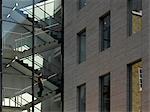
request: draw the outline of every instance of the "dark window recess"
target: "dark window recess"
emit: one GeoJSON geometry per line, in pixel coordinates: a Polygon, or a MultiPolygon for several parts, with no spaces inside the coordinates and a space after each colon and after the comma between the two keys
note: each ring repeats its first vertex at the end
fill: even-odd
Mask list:
{"type": "Polygon", "coordinates": [[[78,59],[79,63],[81,63],[86,60],[86,31],[84,28],[84,30],[77,34],[78,38],[78,56],[79,54],[78,59]]]}
{"type": "Polygon", "coordinates": [[[101,112],[110,112],[110,74],[107,74],[101,77],[100,78],[100,95],[101,93],[100,97],[101,101],[100,99],[101,103],[100,102],[101,106],[101,112]]]}
{"type": "Polygon", "coordinates": [[[85,85],[78,86],[77,90],[78,88],[78,112],[86,112],[86,85],[84,84],[85,85]]]}
{"type": "Polygon", "coordinates": [[[85,6],[86,6],[87,3],[86,0],[79,0],[79,9],[81,9],[85,6]]]}
{"type": "Polygon", "coordinates": [[[110,47],[111,42],[110,35],[110,13],[109,13],[104,16],[100,18],[100,29],[101,31],[100,30],[101,34],[101,49],[102,51],[110,47]]]}

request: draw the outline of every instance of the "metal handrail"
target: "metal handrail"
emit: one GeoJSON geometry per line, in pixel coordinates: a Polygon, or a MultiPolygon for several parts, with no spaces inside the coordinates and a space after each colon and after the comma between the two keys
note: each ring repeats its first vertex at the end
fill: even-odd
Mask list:
{"type": "MultiPolygon", "coordinates": [[[[43,58],[43,60],[45,60],[45,62],[48,62],[49,61],[44,58],[43,57],[37,54],[40,57],[43,58]]],[[[37,65],[37,67],[39,65],[40,68],[42,66],[41,64],[35,61],[37,65]],[[41,66],[40,65],[41,65],[41,66]]],[[[53,63],[50,63],[57,68],[56,69],[60,69],[55,65],[53,63]]],[[[28,59],[29,61],[32,61],[32,59],[30,59],[27,56],[26,59],[28,59]]],[[[52,71],[48,69],[47,70],[52,71]]],[[[26,47],[26,46],[23,46],[26,47]]],[[[46,69],[46,68],[45,69],[46,69]]]]}
{"type": "MultiPolygon", "coordinates": [[[[29,102],[25,99],[21,97],[21,99],[22,99],[28,103],[31,103],[29,102]]],[[[37,110],[42,111],[40,109],[34,106],[34,108],[39,109],[37,110]]],[[[19,95],[18,97],[20,97],[19,95]]]]}
{"type": "MultiPolygon", "coordinates": [[[[36,15],[35,16],[38,21],[41,21],[48,25],[44,20],[36,15]]],[[[32,15],[32,12],[28,10],[22,10],[25,11],[30,15],[32,15]]],[[[38,6],[37,7],[45,13],[45,12],[43,9],[38,6]]],[[[48,16],[49,16],[55,20],[57,22],[55,19],[47,13],[45,14],[48,14],[48,16]]],[[[60,23],[59,21],[58,23],[60,23]]]]}
{"type": "Polygon", "coordinates": [[[8,98],[11,100],[16,104],[14,105],[18,104],[16,105],[22,106],[21,102],[14,101],[12,98],[8,98]]]}
{"type": "MultiPolygon", "coordinates": [[[[36,61],[35,60],[35,65],[39,66],[41,70],[42,67],[43,69],[48,71],[49,72],[53,72],[51,70],[46,68],[36,61]]],[[[25,59],[29,59],[27,60],[32,61],[32,59],[26,57],[25,59]]],[[[43,59],[44,61],[44,58],[43,59]]]]}
{"type": "MultiPolygon", "coordinates": [[[[35,64],[41,68],[43,66],[41,64],[35,61],[35,64]]],[[[32,59],[28,57],[26,57],[24,58],[32,62],[32,59]]],[[[23,60],[24,60],[24,59],[23,58],[23,60]]]]}
{"type": "MultiPolygon", "coordinates": [[[[12,107],[18,107],[25,106],[20,102],[16,101],[11,98],[7,98],[10,100],[14,102],[15,104],[16,105],[12,107]],[[18,106],[16,106],[17,103],[18,106]]],[[[25,101],[28,105],[28,103],[31,103],[29,102],[23,98],[19,96],[15,96],[21,98],[21,100],[25,101]]],[[[40,111],[42,110],[40,109],[35,106],[33,107],[35,108],[40,111]]],[[[9,106],[11,106],[10,103],[9,106]]],[[[26,105],[26,104],[25,103],[25,105],[26,105]]],[[[4,104],[4,106],[5,106],[5,105],[4,104]]]]}
{"type": "MultiPolygon", "coordinates": [[[[21,107],[21,106],[25,106],[20,102],[14,101],[14,100],[10,98],[8,99],[12,101],[21,107]]],[[[27,104],[29,103],[31,102],[29,102],[25,99],[19,96],[15,96],[18,97],[25,101],[27,104]]],[[[34,106],[34,108],[35,108],[40,111],[42,111],[40,109],[34,106]]],[[[25,105],[26,105],[26,104],[25,103],[25,105]]]]}
{"type": "MultiPolygon", "coordinates": [[[[49,26],[49,24],[42,19],[37,16],[36,17],[37,20],[42,22],[49,26]]],[[[33,15],[31,14],[32,12],[28,10],[28,12],[27,10],[28,14],[33,15]]],[[[53,18],[58,24],[62,24],[61,23],[57,21],[53,18]]],[[[42,26],[42,27],[43,28],[45,28],[43,29],[48,28],[43,25],[42,26]]],[[[49,31],[56,31],[54,30],[49,28],[49,31]]],[[[25,11],[26,11],[26,10],[25,9],[25,11]]],[[[51,16],[51,18],[52,18],[52,17],[51,16]]],[[[53,24],[52,23],[52,25],[53,25],[53,24]]],[[[50,38],[50,37],[49,36],[49,38],[50,38]]]]}
{"type": "Polygon", "coordinates": [[[51,17],[52,17],[52,16],[42,9],[42,8],[35,4],[36,7],[34,8],[38,7],[40,9],[46,14],[51,17]]]}
{"type": "MultiPolygon", "coordinates": [[[[50,1],[46,4],[54,3],[54,1],[50,1]]],[[[30,8],[24,10],[27,10],[32,9],[32,7],[30,8]]],[[[44,4],[43,5],[39,5],[39,6],[43,6],[44,4]]],[[[36,3],[35,5],[37,5],[36,3]]],[[[23,7],[22,9],[24,9],[23,7]]]]}
{"type": "MultiPolygon", "coordinates": [[[[32,12],[28,10],[25,10],[26,12],[32,16],[32,12]]],[[[37,20],[41,20],[41,18],[35,15],[35,17],[37,20]]]]}
{"type": "Polygon", "coordinates": [[[48,15],[50,16],[48,17],[50,17],[60,24],[61,24],[59,21],[55,20],[55,18],[50,15],[45,11],[41,8],[35,4],[35,5],[45,13],[48,15]]]}
{"type": "MultiPolygon", "coordinates": [[[[40,7],[40,6],[44,6],[45,4],[37,6],[39,5],[35,4],[36,7],[34,8],[38,7],[39,8],[45,13],[51,17],[53,17],[41,8],[40,7]]],[[[54,3],[54,1],[49,1],[51,2],[46,3],[46,5],[49,4],[54,3]]],[[[32,6],[31,8],[26,9],[22,9],[20,10],[24,10],[24,11],[32,9],[32,6]]]]}
{"type": "MultiPolygon", "coordinates": [[[[32,32],[24,26],[22,26],[24,29],[30,32],[32,32]]],[[[38,38],[45,43],[47,42],[42,39],[37,35],[38,38]]],[[[12,19],[16,22],[18,21],[16,20],[11,17],[11,19],[12,19]]]]}
{"type": "MultiPolygon", "coordinates": [[[[56,19],[48,13],[39,6],[43,6],[45,4],[38,6],[36,3],[35,5],[36,7],[34,8],[38,8],[51,18],[54,19],[57,23],[61,24],[59,21],[55,20],[56,19]]],[[[20,9],[23,11],[30,12],[30,16],[31,15],[31,11],[29,11],[30,9],[31,8],[27,9],[20,9]]],[[[50,2],[45,5],[52,3],[54,2],[50,2]]],[[[38,16],[34,15],[37,17],[41,20],[43,20],[38,17],[38,16]]]]}
{"type": "MultiPolygon", "coordinates": [[[[42,66],[42,65],[37,62],[35,64],[41,68],[42,66]]],[[[57,69],[59,69],[57,66],[52,63],[51,64],[57,69]]],[[[33,61],[28,57],[24,58],[27,59],[30,61],[33,61]]],[[[48,60],[46,60],[46,59],[42,57],[43,59],[44,60],[46,61],[44,62],[48,62],[48,60]]],[[[53,72],[51,70],[47,69],[48,71],[53,72]]],[[[41,56],[37,54],[37,55],[41,57],[41,56]]],[[[24,47],[26,47],[25,45],[24,47]]],[[[47,68],[45,68],[45,69],[46,69],[47,68]]],[[[43,67],[43,68],[44,68],[44,67],[43,67]]]]}

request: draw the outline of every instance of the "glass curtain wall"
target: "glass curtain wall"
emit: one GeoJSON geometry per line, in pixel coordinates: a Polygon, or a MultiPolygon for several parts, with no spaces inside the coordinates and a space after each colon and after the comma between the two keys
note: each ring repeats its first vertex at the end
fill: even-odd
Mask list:
{"type": "Polygon", "coordinates": [[[2,89],[2,111],[25,112],[39,112],[46,111],[48,112],[53,111],[57,111],[61,110],[61,99],[60,101],[61,93],[61,71],[62,73],[61,67],[62,63],[61,54],[61,22],[55,19],[54,6],[54,0],[34,0],[34,5],[32,0],[2,0],[2,53],[3,51],[2,62],[3,80],[2,89]],[[32,104],[34,99],[34,111],[32,104]]]}

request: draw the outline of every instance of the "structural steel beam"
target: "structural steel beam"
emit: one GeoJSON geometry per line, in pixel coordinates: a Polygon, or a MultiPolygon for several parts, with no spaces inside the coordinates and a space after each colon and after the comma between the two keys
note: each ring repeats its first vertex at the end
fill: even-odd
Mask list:
{"type": "Polygon", "coordinates": [[[2,74],[3,76],[2,71],[2,0],[0,0],[0,112],[2,112],[2,74]]]}

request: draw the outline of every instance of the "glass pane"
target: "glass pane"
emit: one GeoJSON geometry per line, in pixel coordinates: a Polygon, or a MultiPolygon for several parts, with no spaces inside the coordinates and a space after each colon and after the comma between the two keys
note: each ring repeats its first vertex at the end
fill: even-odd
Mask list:
{"type": "Polygon", "coordinates": [[[86,0],[79,0],[79,7],[80,9],[84,7],[85,5],[86,7],[86,0]]]}
{"type": "Polygon", "coordinates": [[[86,60],[86,32],[84,31],[78,34],[78,38],[79,40],[78,39],[79,43],[79,63],[80,63],[86,60]]]}
{"type": "Polygon", "coordinates": [[[51,0],[50,2],[50,0],[46,2],[46,7],[45,5],[46,9],[47,17],[50,17],[47,15],[54,16],[54,1],[51,0]]]}
{"type": "Polygon", "coordinates": [[[109,40],[110,40],[110,29],[109,28],[105,30],[104,30],[103,34],[103,38],[109,40]]]}
{"type": "Polygon", "coordinates": [[[129,100],[132,102],[131,104],[132,106],[132,111],[137,111],[141,112],[142,106],[142,91],[141,84],[143,83],[140,82],[141,78],[140,80],[141,76],[140,78],[141,72],[140,74],[140,69],[142,66],[142,62],[138,62],[130,66],[132,67],[131,70],[132,68],[131,75],[131,79],[132,77],[131,81],[132,79],[131,86],[131,90],[132,90],[130,94],[132,99],[129,100]]]}
{"type": "Polygon", "coordinates": [[[79,108],[79,112],[85,112],[86,108],[86,89],[85,85],[81,85],[83,86],[79,86],[78,90],[79,94],[79,100],[78,98],[79,102],[79,106],[78,104],[79,108]]]}
{"type": "Polygon", "coordinates": [[[103,22],[104,30],[110,27],[110,16],[108,14],[105,18],[104,16],[103,22]]]}
{"type": "Polygon", "coordinates": [[[59,11],[57,10],[61,8],[61,0],[55,0],[54,3],[54,12],[55,12],[59,11]]]}
{"type": "MultiPolygon", "coordinates": [[[[35,112],[39,112],[43,111],[48,112],[57,110],[61,111],[61,86],[62,59],[61,52],[61,45],[60,41],[62,38],[60,34],[61,30],[61,27],[55,27],[56,19],[54,16],[54,0],[49,0],[45,1],[41,0],[35,0],[35,14],[33,19],[33,4],[33,0],[3,0],[3,16],[2,20],[3,20],[2,26],[3,54],[3,72],[4,70],[3,77],[3,106],[7,106],[12,107],[16,109],[16,111],[21,111],[20,108],[25,112],[32,107],[32,92],[34,95],[35,104],[34,106],[35,112]],[[34,94],[32,90],[32,76],[34,71],[34,92],[34,94]],[[57,103],[51,98],[56,95],[58,96],[57,103]],[[33,21],[34,23],[34,33],[33,31],[33,21]],[[34,47],[34,53],[32,51],[34,47]],[[33,58],[33,53],[34,55],[34,61],[33,58]],[[33,39],[33,34],[35,35],[33,39]],[[34,45],[32,44],[34,40],[34,45]],[[51,104],[53,105],[46,105],[51,104]],[[52,107],[58,107],[56,108],[52,107]]],[[[61,17],[61,13],[56,16],[61,17]]],[[[58,23],[62,23],[59,20],[58,23]]]]}
{"type": "Polygon", "coordinates": [[[101,92],[101,108],[102,112],[110,112],[110,75],[108,74],[107,75],[103,75],[105,76],[101,77],[100,81],[101,83],[101,90],[100,88],[101,92]]]}
{"type": "Polygon", "coordinates": [[[133,32],[131,33],[135,33],[138,32],[142,30],[142,17],[139,15],[132,15],[132,30],[133,32]]]}
{"type": "Polygon", "coordinates": [[[129,16],[128,20],[129,22],[128,27],[129,25],[129,34],[130,36],[133,32],[134,33],[138,32],[142,30],[142,14],[143,16],[142,11],[142,0],[132,0],[128,1],[128,3],[129,13],[128,11],[129,16]]]}
{"type": "Polygon", "coordinates": [[[86,54],[85,50],[86,52],[86,38],[83,38],[83,36],[80,40],[80,59],[81,63],[83,61],[85,61],[86,54]]]}
{"type": "Polygon", "coordinates": [[[104,49],[111,47],[110,46],[110,41],[108,40],[104,40],[103,44],[104,42],[104,49]]]}
{"type": "Polygon", "coordinates": [[[133,6],[133,10],[138,11],[142,10],[142,0],[133,0],[132,4],[133,6]]]}
{"type": "Polygon", "coordinates": [[[111,39],[110,34],[110,13],[108,13],[108,14],[100,19],[100,24],[101,22],[100,26],[101,25],[100,27],[102,32],[101,33],[101,37],[102,35],[101,40],[102,43],[101,44],[101,49],[104,50],[110,47],[110,43],[111,39]]]}

